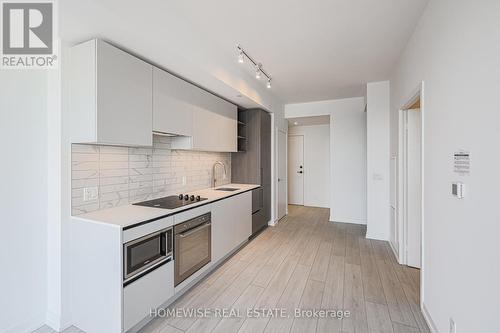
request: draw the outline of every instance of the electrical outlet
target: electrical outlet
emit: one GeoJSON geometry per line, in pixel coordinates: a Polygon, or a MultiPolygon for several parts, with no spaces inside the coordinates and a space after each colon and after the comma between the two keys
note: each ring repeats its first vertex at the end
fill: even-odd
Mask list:
{"type": "Polygon", "coordinates": [[[97,200],[98,198],[98,188],[96,187],[89,187],[83,189],[83,196],[84,196],[83,200],[86,201],[90,201],[97,200]]]}
{"type": "Polygon", "coordinates": [[[453,333],[457,333],[456,329],[456,325],[453,319],[454,318],[450,318],[450,331],[448,332],[453,333]]]}

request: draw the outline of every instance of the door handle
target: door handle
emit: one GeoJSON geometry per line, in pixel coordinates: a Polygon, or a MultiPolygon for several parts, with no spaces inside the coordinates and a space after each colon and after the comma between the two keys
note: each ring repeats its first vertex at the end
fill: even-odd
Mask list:
{"type": "Polygon", "coordinates": [[[184,238],[193,234],[199,231],[208,227],[210,227],[211,223],[206,223],[193,229],[191,229],[186,232],[178,234],[180,238],[184,238]]]}

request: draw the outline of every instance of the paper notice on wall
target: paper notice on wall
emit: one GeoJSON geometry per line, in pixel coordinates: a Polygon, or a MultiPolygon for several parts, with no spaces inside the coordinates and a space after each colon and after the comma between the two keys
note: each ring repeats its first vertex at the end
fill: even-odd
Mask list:
{"type": "Polygon", "coordinates": [[[455,152],[454,155],[454,172],[463,175],[468,175],[470,172],[470,153],[467,151],[460,150],[462,151],[455,152]]]}

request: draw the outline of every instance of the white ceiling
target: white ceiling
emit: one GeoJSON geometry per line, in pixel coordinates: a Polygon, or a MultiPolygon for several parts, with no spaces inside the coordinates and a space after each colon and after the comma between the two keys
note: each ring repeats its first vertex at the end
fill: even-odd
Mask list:
{"type": "Polygon", "coordinates": [[[428,0],[256,0],[252,1],[230,0],[209,1],[183,0],[154,0],[145,2],[116,0],[66,0],[60,2],[60,33],[63,39],[72,43],[79,42],[92,37],[100,37],[114,42],[165,68],[169,69],[234,101],[237,90],[243,93],[243,97],[267,106],[278,101],[290,103],[360,96],[364,95],[366,82],[388,79],[390,73],[412,32],[428,0]],[[237,64],[236,43],[241,44],[273,77],[272,93],[266,92],[264,82],[255,82],[254,72],[249,66],[237,64]],[[210,79],[209,75],[215,77],[230,89],[210,79]]]}
{"type": "Polygon", "coordinates": [[[320,125],[329,124],[330,122],[330,117],[329,115],[326,115],[322,116],[301,117],[297,118],[288,118],[288,125],[291,126],[305,126],[320,125]]]}

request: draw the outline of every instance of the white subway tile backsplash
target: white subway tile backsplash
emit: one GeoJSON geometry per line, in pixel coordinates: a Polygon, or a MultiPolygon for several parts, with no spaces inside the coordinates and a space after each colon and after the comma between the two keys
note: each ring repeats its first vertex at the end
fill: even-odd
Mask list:
{"type": "Polygon", "coordinates": [[[214,162],[220,160],[226,164],[228,174],[226,179],[222,180],[222,170],[218,169],[217,173],[218,185],[229,183],[231,178],[230,172],[231,160],[231,153],[202,152],[170,150],[171,145],[169,137],[154,135],[153,148],[141,148],[72,144],[72,215],[78,215],[93,211],[190,191],[211,187],[212,177],[212,167],[214,162]],[[99,196],[98,200],[90,201],[83,201],[83,191],[84,187],[98,187],[99,196]],[[183,177],[187,179],[183,186],[183,177]]]}

